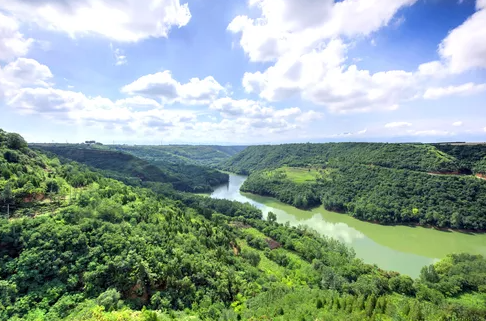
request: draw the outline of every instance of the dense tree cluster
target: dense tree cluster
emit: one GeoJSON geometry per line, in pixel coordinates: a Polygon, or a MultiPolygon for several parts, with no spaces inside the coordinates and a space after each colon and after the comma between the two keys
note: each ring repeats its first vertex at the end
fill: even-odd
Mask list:
{"type": "Polygon", "coordinates": [[[486,144],[435,144],[434,146],[438,149],[458,159],[461,168],[467,169],[471,169],[475,173],[479,173],[486,174],[486,144]]]}
{"type": "Polygon", "coordinates": [[[433,146],[424,144],[399,144],[377,143],[337,143],[315,144],[292,144],[261,146],[251,146],[222,164],[221,168],[231,172],[242,174],[248,174],[258,170],[273,169],[286,165],[296,167],[304,167],[310,165],[324,165],[331,161],[381,166],[382,167],[413,170],[427,172],[453,172],[461,170],[460,163],[454,157],[443,152],[433,146]]]}
{"type": "Polygon", "coordinates": [[[139,146],[117,145],[112,147],[117,150],[132,154],[140,158],[148,161],[154,164],[187,164],[209,166],[213,167],[226,160],[245,149],[245,146],[214,146],[206,145],[202,146],[182,145],[139,146]]]}
{"type": "Polygon", "coordinates": [[[267,221],[261,219],[262,213],[251,205],[182,193],[161,182],[148,182],[142,187],[129,186],[76,163],[62,163],[56,158],[30,150],[23,144],[7,145],[6,133],[0,131],[0,184],[3,202],[16,203],[10,218],[0,218],[0,320],[27,321],[88,321],[135,320],[142,321],[183,320],[312,320],[337,319],[360,320],[483,320],[486,316],[486,260],[481,256],[458,254],[423,269],[420,279],[416,280],[366,264],[356,258],[353,251],[337,240],[321,236],[308,228],[277,224],[272,214],[267,221]],[[17,162],[11,162],[4,157],[6,152],[17,153],[17,162]],[[28,186],[44,197],[36,200],[28,186]]]}
{"type": "Polygon", "coordinates": [[[210,168],[194,165],[171,164],[162,162],[152,163],[129,154],[110,149],[105,146],[75,145],[47,144],[37,144],[33,147],[50,152],[60,157],[79,162],[103,171],[105,175],[130,184],[141,184],[148,181],[153,182],[159,182],[171,184],[176,190],[191,192],[206,192],[211,191],[213,186],[228,182],[228,175],[210,168]]]}
{"type": "Polygon", "coordinates": [[[323,177],[312,183],[298,184],[281,175],[273,175],[266,172],[257,172],[249,176],[241,190],[258,194],[272,196],[283,202],[302,208],[314,207],[322,204],[328,210],[346,213],[363,220],[379,222],[385,224],[417,224],[477,230],[486,229],[486,182],[471,176],[440,176],[406,170],[393,169],[371,166],[341,163],[334,166],[336,170],[330,171],[326,174],[322,172],[323,177]]]}

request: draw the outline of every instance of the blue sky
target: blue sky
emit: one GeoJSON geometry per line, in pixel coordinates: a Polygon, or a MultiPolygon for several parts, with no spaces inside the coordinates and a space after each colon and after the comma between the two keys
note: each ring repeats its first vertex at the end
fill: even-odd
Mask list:
{"type": "Polygon", "coordinates": [[[94,139],[106,143],[158,144],[163,143],[244,144],[343,141],[486,141],[486,0],[480,0],[254,0],[190,0],[186,2],[178,0],[43,0],[37,1],[20,0],[0,4],[0,128],[20,133],[32,142],[77,142],[94,139]]]}

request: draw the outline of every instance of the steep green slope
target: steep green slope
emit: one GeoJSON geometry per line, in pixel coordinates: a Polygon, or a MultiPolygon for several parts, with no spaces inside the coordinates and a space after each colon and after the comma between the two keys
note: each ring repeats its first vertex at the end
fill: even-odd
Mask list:
{"type": "Polygon", "coordinates": [[[486,157],[478,161],[474,164],[473,171],[476,175],[484,179],[486,179],[486,157]]]}
{"type": "Polygon", "coordinates": [[[436,148],[458,159],[461,164],[461,167],[470,169],[475,174],[486,175],[486,144],[436,144],[436,148]]]}
{"type": "Polygon", "coordinates": [[[256,172],[250,175],[241,188],[243,191],[275,197],[281,201],[303,209],[322,205],[328,210],[349,214],[359,219],[387,224],[416,224],[465,229],[482,230],[486,229],[486,181],[470,176],[434,175],[413,171],[355,164],[340,164],[324,169],[314,167],[315,180],[300,182],[286,173],[285,169],[256,172]]]}
{"type": "MultiPolygon", "coordinates": [[[[248,320],[263,319],[286,320],[324,320],[328,319],[369,320],[483,320],[486,316],[486,260],[481,256],[455,255],[423,269],[420,279],[416,280],[363,263],[345,245],[304,228],[290,227],[261,219],[261,211],[244,204],[189,195],[172,191],[177,200],[160,195],[149,189],[130,187],[118,181],[106,178],[76,163],[62,164],[59,160],[28,149],[21,137],[0,131],[0,159],[1,215],[5,215],[5,205],[15,202],[10,219],[0,218],[0,320],[34,320],[38,321],[81,320],[105,321],[114,320],[248,320]],[[44,212],[37,212],[42,205],[25,199],[28,183],[46,194],[44,212]]],[[[155,191],[159,183],[152,182],[155,191]]]]}
{"type": "Polygon", "coordinates": [[[168,163],[177,164],[191,164],[209,166],[214,166],[226,160],[245,149],[245,146],[207,146],[203,145],[199,146],[183,145],[139,146],[115,145],[109,147],[111,148],[132,154],[142,159],[144,159],[154,164],[168,163]]]}
{"type": "Polygon", "coordinates": [[[366,164],[371,164],[384,167],[406,169],[428,172],[454,172],[460,170],[460,164],[455,158],[430,145],[420,144],[396,144],[374,143],[339,143],[311,144],[294,144],[259,146],[250,146],[222,164],[221,168],[235,173],[247,174],[258,170],[278,168],[285,165],[294,166],[323,165],[330,161],[366,164]]]}
{"type": "Polygon", "coordinates": [[[486,151],[483,145],[467,146],[412,144],[342,143],[330,144],[295,144],[271,146],[251,146],[221,165],[223,169],[245,174],[252,173],[242,187],[243,191],[275,197],[281,201],[303,209],[323,205],[326,209],[352,215],[359,219],[387,224],[416,224],[463,229],[486,230],[486,182],[468,174],[486,172],[482,156],[486,151]]]}
{"type": "Polygon", "coordinates": [[[203,167],[195,165],[168,164],[164,162],[154,164],[129,154],[113,150],[107,146],[100,147],[96,146],[80,145],[36,144],[32,146],[55,154],[62,157],[82,163],[107,172],[112,177],[116,179],[134,179],[143,182],[149,181],[154,182],[169,183],[178,190],[193,192],[204,192],[211,191],[212,187],[228,181],[228,176],[213,169],[203,167]]]}

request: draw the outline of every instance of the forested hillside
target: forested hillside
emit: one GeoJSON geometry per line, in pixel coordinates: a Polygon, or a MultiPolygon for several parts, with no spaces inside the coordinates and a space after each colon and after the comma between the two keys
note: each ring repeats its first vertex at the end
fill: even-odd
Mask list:
{"type": "Polygon", "coordinates": [[[431,175],[426,173],[372,166],[340,163],[323,169],[316,169],[318,175],[314,181],[300,183],[290,179],[284,170],[262,171],[251,174],[242,187],[243,191],[275,197],[281,201],[302,208],[309,208],[323,205],[327,210],[350,214],[358,219],[386,224],[418,224],[427,226],[450,227],[459,229],[486,230],[486,182],[473,176],[431,175]]]}
{"type": "Polygon", "coordinates": [[[485,173],[485,162],[483,156],[486,151],[483,145],[458,146],[450,145],[346,143],[334,144],[299,144],[249,147],[223,164],[221,168],[239,173],[252,173],[242,187],[243,191],[275,197],[281,201],[300,208],[309,208],[322,205],[329,210],[349,214],[359,219],[387,224],[415,224],[462,229],[481,230],[486,229],[486,181],[471,175],[485,173]]]}
{"type": "Polygon", "coordinates": [[[463,170],[456,158],[439,150],[433,146],[424,144],[399,144],[377,143],[337,143],[315,144],[293,144],[258,146],[251,146],[222,164],[221,168],[235,173],[246,174],[259,170],[279,168],[284,165],[296,167],[304,167],[310,165],[325,165],[328,161],[375,165],[389,168],[406,169],[427,172],[457,172],[463,170]]]}
{"type": "Polygon", "coordinates": [[[436,148],[458,159],[461,164],[461,167],[466,168],[472,169],[472,173],[486,175],[486,144],[435,144],[436,148]]]}
{"type": "Polygon", "coordinates": [[[310,230],[277,224],[272,214],[266,222],[258,209],[245,204],[180,193],[161,183],[149,182],[151,189],[128,186],[74,162],[62,163],[56,158],[29,149],[21,136],[0,131],[0,301],[0,320],[71,321],[138,320],[142,321],[173,320],[482,320],[486,317],[486,260],[481,256],[456,254],[423,269],[420,278],[416,280],[366,264],[354,257],[354,253],[340,242],[320,236],[310,230]]]}
{"type": "Polygon", "coordinates": [[[245,146],[212,146],[172,145],[148,146],[137,146],[115,145],[109,147],[111,148],[132,154],[142,159],[144,159],[156,165],[165,163],[174,164],[188,164],[208,166],[214,166],[226,160],[245,149],[245,146]]]}
{"type": "Polygon", "coordinates": [[[207,167],[203,167],[195,165],[185,165],[169,163],[162,161],[153,164],[130,154],[117,151],[105,146],[101,146],[58,144],[36,144],[31,146],[56,154],[61,157],[76,161],[104,171],[111,177],[116,179],[123,180],[128,183],[127,178],[131,183],[134,181],[147,182],[145,181],[155,182],[168,183],[178,190],[192,192],[204,192],[211,191],[212,187],[228,181],[228,175],[207,167]]]}

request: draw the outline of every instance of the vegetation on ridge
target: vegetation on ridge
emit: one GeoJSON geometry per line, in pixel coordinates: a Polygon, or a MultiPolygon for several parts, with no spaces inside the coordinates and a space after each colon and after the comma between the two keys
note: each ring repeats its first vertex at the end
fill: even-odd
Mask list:
{"type": "Polygon", "coordinates": [[[63,320],[214,320],[482,320],[486,317],[486,259],[479,255],[456,254],[423,269],[420,278],[416,280],[366,264],[356,258],[353,251],[334,239],[323,237],[306,228],[277,224],[272,214],[267,221],[261,220],[261,211],[247,204],[213,199],[181,193],[157,182],[150,182],[151,189],[128,186],[74,162],[62,163],[56,158],[28,149],[20,136],[0,131],[0,205],[2,217],[0,221],[0,320],[54,321],[63,320]]]}
{"type": "Polygon", "coordinates": [[[132,184],[146,182],[157,182],[170,184],[177,190],[197,193],[211,191],[213,186],[219,185],[228,181],[228,175],[213,169],[196,165],[163,163],[152,163],[129,154],[114,150],[105,146],[104,147],[84,145],[35,144],[34,147],[53,153],[61,157],[76,161],[101,170],[111,177],[132,184]]]}

